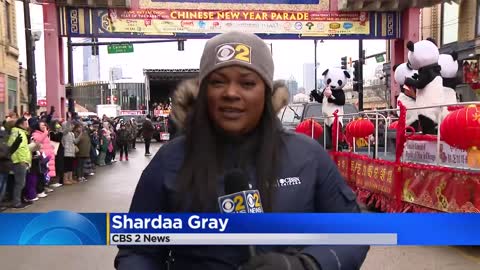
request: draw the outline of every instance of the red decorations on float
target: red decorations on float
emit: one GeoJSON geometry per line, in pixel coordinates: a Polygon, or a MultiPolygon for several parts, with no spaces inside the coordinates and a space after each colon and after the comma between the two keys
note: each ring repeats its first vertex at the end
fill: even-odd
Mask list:
{"type": "Polygon", "coordinates": [[[445,117],[440,127],[440,132],[441,140],[456,148],[466,150],[468,154],[467,157],[468,164],[472,167],[476,168],[480,168],[480,105],[470,105],[451,112],[445,117]]]}
{"type": "Polygon", "coordinates": [[[393,122],[389,125],[389,129],[396,129],[398,125],[398,120],[393,122]]]}
{"type": "Polygon", "coordinates": [[[346,127],[346,133],[350,136],[357,138],[363,138],[368,136],[374,133],[375,128],[373,123],[370,120],[366,119],[360,118],[349,123],[346,127]]]}
{"type": "Polygon", "coordinates": [[[312,119],[307,119],[302,122],[296,127],[295,132],[304,134],[310,137],[312,137],[312,132],[313,130],[313,137],[315,140],[319,140],[320,136],[323,134],[323,130],[322,125],[312,119]],[[313,125],[313,129],[312,130],[312,125],[313,125]]]}

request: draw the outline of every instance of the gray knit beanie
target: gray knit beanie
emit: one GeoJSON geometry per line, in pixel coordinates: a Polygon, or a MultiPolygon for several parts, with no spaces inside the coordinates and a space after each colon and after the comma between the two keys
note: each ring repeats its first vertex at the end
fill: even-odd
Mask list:
{"type": "Polygon", "coordinates": [[[230,66],[237,65],[251,69],[259,74],[263,79],[266,85],[269,89],[273,90],[273,84],[274,64],[270,50],[264,41],[254,34],[239,32],[227,32],[229,33],[220,34],[212,38],[206,43],[200,63],[200,72],[199,76],[200,84],[212,72],[218,69],[230,66]]]}

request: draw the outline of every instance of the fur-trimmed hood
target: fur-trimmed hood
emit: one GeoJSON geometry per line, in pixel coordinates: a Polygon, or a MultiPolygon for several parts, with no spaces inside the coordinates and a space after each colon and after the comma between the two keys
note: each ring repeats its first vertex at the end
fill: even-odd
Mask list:
{"type": "MultiPolygon", "coordinates": [[[[185,123],[188,113],[194,104],[199,91],[199,83],[198,79],[190,79],[188,80],[182,81],[174,92],[172,98],[172,104],[171,117],[174,122],[180,129],[184,128],[185,123]]],[[[288,104],[289,100],[289,91],[284,80],[278,80],[274,81],[273,88],[272,102],[275,114],[278,114],[279,111],[288,104]]]]}

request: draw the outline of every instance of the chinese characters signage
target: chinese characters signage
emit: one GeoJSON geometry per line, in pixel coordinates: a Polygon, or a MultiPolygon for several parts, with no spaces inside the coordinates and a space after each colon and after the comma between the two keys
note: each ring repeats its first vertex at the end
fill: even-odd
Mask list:
{"type": "Polygon", "coordinates": [[[169,37],[207,38],[211,35],[231,31],[237,31],[255,33],[260,35],[264,38],[310,38],[314,37],[331,38],[353,38],[380,39],[397,38],[399,34],[399,16],[396,12],[384,13],[352,12],[333,12],[314,9],[299,10],[295,9],[286,10],[276,9],[267,10],[261,9],[221,9],[222,4],[218,4],[215,9],[200,9],[196,8],[180,9],[174,9],[170,7],[159,9],[133,9],[129,10],[69,8],[63,10],[66,14],[67,21],[62,23],[61,35],[76,37],[169,37]]]}
{"type": "Polygon", "coordinates": [[[340,172],[344,178],[352,185],[361,188],[393,196],[394,171],[395,167],[392,162],[368,159],[357,155],[355,157],[348,155],[337,155],[335,159],[340,172]]]}
{"type": "MultiPolygon", "coordinates": [[[[408,162],[415,162],[429,164],[435,164],[436,160],[437,150],[437,143],[434,141],[419,141],[409,140],[406,144],[404,151],[403,157],[403,161],[408,162]]],[[[447,166],[468,168],[467,159],[467,152],[450,146],[444,142],[440,142],[440,165],[447,166]]]]}

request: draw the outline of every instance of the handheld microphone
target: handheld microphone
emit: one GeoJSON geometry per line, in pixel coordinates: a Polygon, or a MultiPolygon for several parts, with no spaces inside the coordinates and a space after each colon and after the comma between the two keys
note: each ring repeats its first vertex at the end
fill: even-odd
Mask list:
{"type": "Polygon", "coordinates": [[[240,170],[233,170],[226,174],[224,179],[224,183],[225,195],[218,198],[219,207],[221,213],[263,213],[263,210],[260,198],[260,194],[258,190],[249,190],[248,175],[240,170]]]}
{"type": "MultiPolygon", "coordinates": [[[[263,209],[261,203],[259,190],[249,190],[248,178],[249,179],[247,174],[240,170],[233,170],[225,175],[224,182],[225,195],[218,198],[219,206],[221,213],[263,213],[263,209]]],[[[251,257],[256,256],[255,246],[251,245],[249,247],[249,252],[251,257]]]]}

